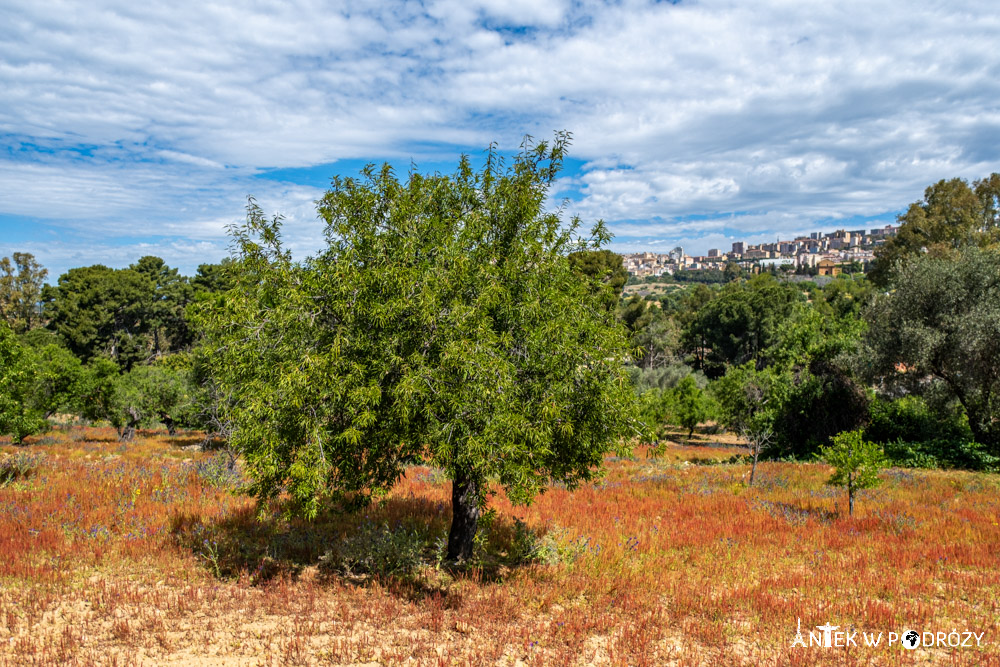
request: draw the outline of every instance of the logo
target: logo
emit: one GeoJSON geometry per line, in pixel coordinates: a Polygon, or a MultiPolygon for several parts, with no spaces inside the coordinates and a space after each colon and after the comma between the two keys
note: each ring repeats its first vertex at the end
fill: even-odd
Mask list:
{"type": "Polygon", "coordinates": [[[901,646],[908,651],[922,647],[926,648],[943,647],[982,647],[985,632],[960,631],[953,629],[949,632],[920,632],[906,628],[899,633],[893,631],[885,632],[878,631],[872,632],[857,629],[853,626],[837,626],[828,622],[804,633],[802,629],[801,619],[797,619],[797,630],[790,647],[846,648],[851,647],[863,647],[872,648],[901,646]]]}

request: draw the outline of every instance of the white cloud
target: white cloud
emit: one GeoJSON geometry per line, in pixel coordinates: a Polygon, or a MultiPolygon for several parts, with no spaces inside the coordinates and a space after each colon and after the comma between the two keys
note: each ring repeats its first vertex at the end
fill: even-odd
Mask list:
{"type": "Polygon", "coordinates": [[[110,235],[164,236],[221,243],[222,221],[240,218],[245,194],[258,194],[271,210],[290,211],[289,234],[303,234],[302,248],[314,244],[312,201],[318,193],[251,178],[263,167],[305,167],[348,158],[430,158],[484,146],[493,139],[512,149],[525,132],[544,138],[557,128],[575,132],[572,156],[586,160],[584,171],[561,184],[578,188],[583,199],[572,206],[586,218],[605,217],[619,235],[677,227],[691,239],[713,231],[707,220],[730,219],[730,230],[765,233],[822,219],[883,214],[903,207],[937,179],[955,176],[975,178],[996,170],[1000,138],[1000,19],[991,3],[975,0],[948,3],[845,0],[836,4],[710,0],[672,4],[628,0],[618,3],[511,0],[340,3],[310,0],[245,5],[183,1],[16,2],[0,7],[0,133],[8,150],[0,153],[0,214],[28,216],[110,235]]]}

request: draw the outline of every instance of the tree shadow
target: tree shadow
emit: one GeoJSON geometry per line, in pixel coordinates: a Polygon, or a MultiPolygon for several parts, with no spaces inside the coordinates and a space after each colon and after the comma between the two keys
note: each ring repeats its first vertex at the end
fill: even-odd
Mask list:
{"type": "Polygon", "coordinates": [[[444,558],[451,513],[450,504],[412,496],[386,499],[357,513],[328,510],[312,521],[285,518],[286,505],[278,502],[271,503],[261,519],[253,507],[246,507],[224,517],[206,522],[200,515],[175,515],[170,530],[176,542],[199,558],[212,573],[222,579],[237,579],[260,585],[276,579],[298,580],[307,576],[322,584],[339,583],[366,587],[376,582],[395,595],[410,600],[449,595],[450,586],[456,579],[471,578],[480,581],[500,581],[516,568],[531,565],[529,541],[540,539],[542,534],[527,532],[523,524],[504,518],[485,522],[474,562],[450,565],[444,558]]]}
{"type": "Polygon", "coordinates": [[[184,433],[182,434],[176,434],[172,436],[168,436],[170,445],[182,449],[195,446],[205,449],[210,449],[205,446],[206,439],[203,434],[195,433],[184,433]]]}

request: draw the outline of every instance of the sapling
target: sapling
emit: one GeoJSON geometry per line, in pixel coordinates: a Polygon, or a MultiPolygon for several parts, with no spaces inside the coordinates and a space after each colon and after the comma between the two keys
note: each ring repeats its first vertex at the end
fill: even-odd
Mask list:
{"type": "Polygon", "coordinates": [[[836,469],[827,484],[846,487],[849,501],[849,515],[853,516],[853,512],[856,494],[859,490],[878,486],[881,482],[878,473],[884,464],[884,455],[880,446],[873,442],[864,440],[861,430],[843,432],[835,436],[832,444],[821,449],[822,458],[836,469]]]}

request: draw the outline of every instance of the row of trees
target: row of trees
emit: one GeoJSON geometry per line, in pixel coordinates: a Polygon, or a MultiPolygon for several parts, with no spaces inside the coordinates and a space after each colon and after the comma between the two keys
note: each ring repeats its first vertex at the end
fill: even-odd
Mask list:
{"type": "Polygon", "coordinates": [[[123,440],[131,439],[137,428],[161,421],[172,433],[177,425],[205,426],[205,416],[213,412],[209,383],[198,381],[196,338],[187,308],[225,290],[224,264],[203,264],[193,278],[184,277],[157,257],[144,257],[127,269],[111,269],[101,265],[71,269],[53,285],[44,284],[48,272],[28,253],[14,253],[13,258],[0,258],[0,433],[9,433],[16,442],[47,427],[48,421],[56,413],[112,423],[123,440]]]}

